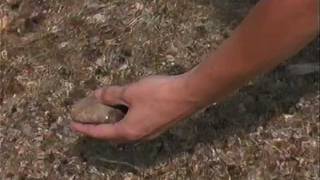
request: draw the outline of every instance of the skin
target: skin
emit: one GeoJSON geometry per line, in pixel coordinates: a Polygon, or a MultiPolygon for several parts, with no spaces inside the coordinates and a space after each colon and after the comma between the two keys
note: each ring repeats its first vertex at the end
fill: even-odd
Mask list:
{"type": "Polygon", "coordinates": [[[72,122],[71,127],[78,132],[94,138],[102,139],[117,143],[126,143],[141,140],[149,140],[156,137],[178,122],[188,117],[197,111],[214,102],[219,102],[236,90],[246,84],[248,80],[252,79],[258,75],[269,71],[273,69],[282,62],[294,55],[319,35],[318,18],[319,18],[318,11],[319,0],[261,0],[250,12],[240,25],[236,28],[231,37],[225,40],[217,50],[203,57],[200,64],[188,72],[177,76],[152,76],[125,86],[112,86],[96,90],[96,97],[103,103],[107,105],[115,105],[120,104],[125,105],[130,109],[125,117],[120,121],[114,124],[88,125],[72,122]]]}

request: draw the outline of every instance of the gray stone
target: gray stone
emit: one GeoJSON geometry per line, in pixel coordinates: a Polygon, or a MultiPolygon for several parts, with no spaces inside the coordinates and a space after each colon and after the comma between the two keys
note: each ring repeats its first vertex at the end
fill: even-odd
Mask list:
{"type": "Polygon", "coordinates": [[[95,96],[91,95],[91,96],[85,98],[73,105],[71,112],[71,114],[73,121],[83,123],[92,124],[113,123],[120,120],[124,117],[124,113],[120,110],[112,107],[101,104],[95,97],[95,96]]]}

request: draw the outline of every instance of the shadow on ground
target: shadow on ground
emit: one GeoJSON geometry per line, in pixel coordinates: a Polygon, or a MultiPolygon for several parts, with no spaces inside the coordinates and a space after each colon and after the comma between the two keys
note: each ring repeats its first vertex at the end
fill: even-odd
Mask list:
{"type": "MultiPolygon", "coordinates": [[[[104,142],[86,138],[80,138],[74,148],[74,153],[78,155],[86,162],[100,168],[115,168],[121,171],[139,172],[139,168],[147,168],[156,164],[166,161],[180,153],[192,153],[195,146],[199,143],[213,143],[217,146],[231,136],[242,136],[256,130],[259,126],[263,126],[271,119],[284,114],[293,113],[296,109],[296,105],[300,98],[309,93],[314,93],[318,87],[316,75],[312,74],[304,76],[290,76],[286,71],[284,66],[279,68],[272,73],[256,80],[257,83],[247,87],[225,102],[219,105],[209,107],[203,112],[193,117],[186,123],[171,130],[152,142],[128,145],[120,147],[116,147],[104,142]]],[[[308,57],[301,56],[296,58],[303,59],[308,57]]]]}
{"type": "MultiPolygon", "coordinates": [[[[219,105],[208,107],[205,111],[194,116],[186,123],[166,133],[152,142],[128,145],[116,147],[104,142],[92,139],[84,138],[80,138],[71,153],[79,156],[86,162],[99,168],[114,168],[120,171],[132,172],[139,173],[139,169],[153,166],[159,163],[167,161],[181,153],[193,153],[195,146],[199,143],[212,143],[216,145],[221,145],[229,136],[242,136],[254,131],[260,126],[264,126],[271,119],[281,115],[294,112],[296,109],[296,105],[300,98],[309,93],[314,93],[318,87],[316,75],[312,74],[303,76],[292,76],[285,70],[285,66],[281,66],[271,73],[256,80],[255,83],[244,88],[234,96],[225,102],[219,105]]],[[[311,45],[311,53],[304,51],[294,57],[291,61],[300,62],[317,60],[310,56],[316,52],[316,45],[311,45]]],[[[201,1],[199,2],[226,8],[226,3],[221,3],[217,4],[218,1],[201,1]]],[[[232,3],[234,1],[229,1],[234,9],[238,3],[232,3]]],[[[256,1],[250,1],[251,3],[256,1]]]]}

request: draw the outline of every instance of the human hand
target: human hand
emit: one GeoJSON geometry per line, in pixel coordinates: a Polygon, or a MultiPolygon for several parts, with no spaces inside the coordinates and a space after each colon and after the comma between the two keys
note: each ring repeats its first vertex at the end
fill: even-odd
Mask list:
{"type": "Polygon", "coordinates": [[[91,137],[110,141],[116,143],[124,143],[132,141],[145,140],[149,140],[158,136],[176,123],[189,116],[200,108],[201,108],[197,100],[186,93],[185,84],[186,78],[183,74],[178,76],[154,76],[146,78],[134,83],[124,86],[112,86],[96,90],[95,95],[103,104],[112,106],[119,105],[123,105],[128,107],[128,111],[125,117],[121,120],[113,124],[106,124],[92,125],[73,122],[71,123],[71,127],[76,131],[91,137]]]}

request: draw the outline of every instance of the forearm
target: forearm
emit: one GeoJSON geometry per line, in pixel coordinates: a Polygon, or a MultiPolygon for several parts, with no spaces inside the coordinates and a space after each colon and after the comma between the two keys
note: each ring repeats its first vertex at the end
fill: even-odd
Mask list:
{"type": "Polygon", "coordinates": [[[217,50],[204,57],[202,63],[189,72],[185,74],[187,80],[184,85],[189,97],[194,101],[198,101],[205,105],[221,99],[253,78],[260,73],[264,73],[272,69],[286,59],[301,50],[304,46],[315,38],[318,32],[318,0],[262,0],[257,5],[249,14],[247,17],[234,32],[231,37],[224,42],[217,50]]]}

